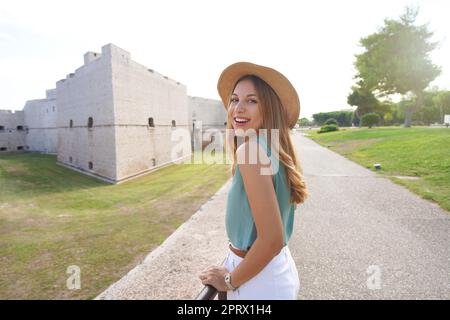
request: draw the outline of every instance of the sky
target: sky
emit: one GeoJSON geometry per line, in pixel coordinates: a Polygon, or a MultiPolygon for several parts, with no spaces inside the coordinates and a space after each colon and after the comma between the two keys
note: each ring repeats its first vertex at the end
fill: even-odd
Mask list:
{"type": "Polygon", "coordinates": [[[301,105],[300,117],[311,118],[314,113],[353,109],[346,103],[356,72],[354,66],[355,54],[363,52],[358,40],[382,28],[384,18],[399,18],[407,5],[419,6],[418,24],[428,23],[429,30],[434,31],[434,40],[441,42],[440,47],[431,56],[433,62],[442,67],[442,73],[431,85],[450,90],[450,20],[448,16],[450,4],[447,0],[371,0],[314,0],[233,0],[219,1],[215,0],[107,1],[96,0],[50,1],[3,0],[0,9],[0,109],[21,110],[27,100],[45,98],[45,90],[55,88],[55,83],[82,65],[84,53],[88,51],[100,52],[103,45],[112,43],[130,52],[133,60],[186,85],[188,95],[220,100],[216,88],[219,75],[224,68],[237,61],[246,61],[272,67],[288,77],[299,93],[301,105]]]}

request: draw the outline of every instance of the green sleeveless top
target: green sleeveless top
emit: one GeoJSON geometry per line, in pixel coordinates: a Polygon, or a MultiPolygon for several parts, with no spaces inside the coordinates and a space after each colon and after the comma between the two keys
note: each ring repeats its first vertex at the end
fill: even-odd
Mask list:
{"type": "MultiPolygon", "coordinates": [[[[235,174],[232,180],[232,184],[227,197],[226,218],[226,230],[229,240],[234,247],[243,250],[248,250],[256,239],[257,232],[251,209],[244,186],[243,179],[239,170],[239,166],[237,164],[235,174]]],[[[296,204],[290,203],[290,192],[287,187],[286,174],[284,164],[272,155],[270,150],[267,146],[265,137],[261,135],[258,139],[259,146],[263,147],[271,161],[272,167],[275,169],[274,163],[278,163],[278,171],[274,170],[273,181],[277,200],[284,230],[284,244],[287,244],[292,234],[296,204]]]]}

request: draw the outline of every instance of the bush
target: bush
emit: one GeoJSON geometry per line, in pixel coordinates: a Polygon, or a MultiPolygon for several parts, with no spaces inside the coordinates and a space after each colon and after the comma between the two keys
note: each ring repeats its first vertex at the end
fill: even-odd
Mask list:
{"type": "Polygon", "coordinates": [[[338,125],[338,121],[337,120],[333,118],[330,118],[326,120],[324,124],[324,125],[328,125],[333,124],[338,125]]]}
{"type": "Polygon", "coordinates": [[[369,113],[362,116],[361,121],[361,126],[367,126],[370,128],[372,128],[372,126],[377,125],[380,121],[380,116],[376,113],[369,113]]]}
{"type": "Polygon", "coordinates": [[[331,125],[325,125],[321,127],[321,129],[317,132],[319,133],[323,133],[328,132],[337,131],[339,130],[338,126],[334,124],[329,124],[331,125]]]}

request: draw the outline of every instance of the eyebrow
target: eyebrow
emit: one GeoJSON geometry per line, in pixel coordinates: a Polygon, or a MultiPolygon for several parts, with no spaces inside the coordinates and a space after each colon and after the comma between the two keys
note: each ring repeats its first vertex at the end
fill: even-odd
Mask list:
{"type": "MultiPolygon", "coordinates": [[[[250,94],[246,96],[248,97],[252,96],[257,97],[257,95],[255,94],[250,94]]],[[[238,94],[234,93],[231,95],[235,95],[238,96],[236,95],[238,94]]]]}

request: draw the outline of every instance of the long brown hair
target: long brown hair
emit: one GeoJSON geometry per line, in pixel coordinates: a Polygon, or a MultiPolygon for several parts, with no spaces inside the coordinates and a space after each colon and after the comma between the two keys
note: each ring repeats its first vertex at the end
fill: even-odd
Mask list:
{"type": "MultiPolygon", "coordinates": [[[[290,191],[290,196],[291,203],[299,204],[304,202],[306,198],[309,194],[302,176],[303,171],[300,163],[297,158],[295,149],[291,139],[289,126],[288,126],[285,112],[279,98],[273,89],[262,79],[254,75],[246,75],[238,80],[235,84],[228,101],[228,106],[231,104],[231,96],[237,84],[243,80],[249,80],[254,84],[258,98],[258,105],[263,121],[262,128],[267,130],[267,138],[268,144],[271,140],[271,133],[272,129],[278,129],[280,142],[277,148],[279,159],[285,166],[287,186],[290,191]]],[[[227,143],[233,162],[231,169],[232,174],[235,174],[237,162],[236,154],[237,146],[237,136],[230,137],[226,135],[227,143]]],[[[228,107],[227,125],[228,132],[232,132],[232,113],[228,107]]]]}

